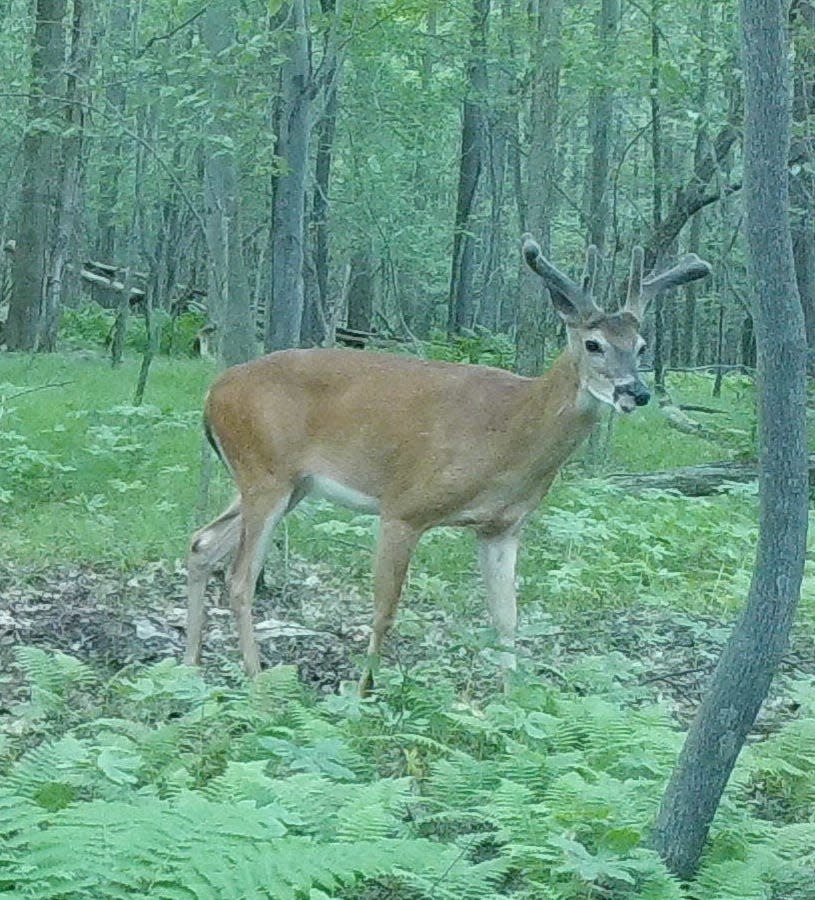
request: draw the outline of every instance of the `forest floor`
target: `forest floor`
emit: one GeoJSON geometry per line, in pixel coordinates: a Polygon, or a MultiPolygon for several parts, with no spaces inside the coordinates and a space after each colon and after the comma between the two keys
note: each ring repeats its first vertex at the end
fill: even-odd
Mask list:
{"type": "MultiPolygon", "coordinates": [[[[67,653],[111,675],[129,667],[182,657],[185,637],[185,573],[181,567],[157,562],[134,574],[113,569],[67,566],[35,569],[6,561],[0,565],[0,671],[7,673],[0,686],[0,710],[12,707],[28,689],[14,663],[13,646],[25,644],[67,653]]],[[[643,701],[667,703],[679,723],[686,726],[695,711],[732,625],[728,618],[684,613],[646,605],[615,609],[552,611],[547,626],[519,640],[519,652],[539,678],[563,682],[578,693],[585,692],[580,683],[561,674],[581,660],[620,660],[620,674],[634,670],[643,701]]],[[[289,559],[285,588],[260,586],[254,605],[255,629],[264,666],[296,665],[301,681],[320,694],[334,692],[357,678],[370,630],[369,602],[357,589],[341,582],[325,564],[289,559]]],[[[422,601],[417,611],[408,600],[406,615],[419,617],[421,637],[400,635],[398,624],[388,643],[383,664],[408,672],[431,654],[446,656],[450,673],[464,695],[479,696],[497,688],[497,667],[476,648],[462,648],[452,637],[449,616],[439,605],[422,601]]],[[[222,578],[210,587],[208,624],[203,651],[204,669],[232,681],[240,670],[237,644],[222,578]]],[[[786,679],[815,674],[815,659],[810,638],[801,633],[795,636],[753,733],[754,740],[773,731],[795,714],[795,705],[785,690],[786,679]]],[[[476,628],[487,615],[475,608],[476,628]]]]}

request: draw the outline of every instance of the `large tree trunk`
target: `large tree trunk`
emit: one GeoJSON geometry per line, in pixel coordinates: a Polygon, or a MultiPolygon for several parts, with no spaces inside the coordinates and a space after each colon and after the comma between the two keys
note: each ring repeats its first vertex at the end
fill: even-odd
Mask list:
{"type": "Polygon", "coordinates": [[[342,17],[344,5],[342,0],[321,0],[321,9],[325,16],[332,15],[332,24],[326,37],[322,66],[324,73],[324,95],[322,112],[316,126],[315,186],[312,204],[310,233],[313,237],[314,290],[307,292],[301,338],[306,345],[318,345],[325,341],[328,321],[331,316],[329,289],[329,233],[330,185],[339,103],[339,91],[342,63],[342,57],[337,48],[338,27],[342,17]]]}
{"type": "MultiPolygon", "coordinates": [[[[533,87],[530,114],[530,142],[526,176],[523,229],[533,232],[546,256],[551,252],[551,225],[556,209],[555,185],[558,173],[557,138],[563,0],[539,0],[533,24],[538,35],[534,64],[537,79],[533,87]]],[[[553,321],[548,295],[540,280],[521,263],[516,339],[516,369],[520,374],[537,375],[543,370],[548,324],[553,321]]]]}
{"type": "Polygon", "coordinates": [[[49,98],[64,96],[65,38],[64,32],[65,0],[37,0],[32,52],[32,81],[28,115],[29,125],[23,145],[24,171],[20,197],[19,220],[13,266],[13,288],[5,331],[8,350],[28,350],[37,348],[40,340],[60,196],[59,164],[60,136],[55,119],[60,103],[49,98]]]}
{"type": "MultiPolygon", "coordinates": [[[[93,0],[74,0],[73,5],[70,52],[66,94],[68,102],[65,112],[65,131],[62,143],[62,154],[60,174],[61,184],[54,244],[51,252],[40,331],[39,350],[55,351],[63,298],[67,295],[68,263],[70,259],[79,260],[79,238],[85,165],[85,126],[87,97],[91,59],[91,23],[94,19],[93,0]]],[[[79,284],[76,265],[70,279],[73,285],[79,284]]]]}
{"type": "Polygon", "coordinates": [[[474,293],[475,250],[473,232],[473,215],[482,167],[485,158],[487,126],[486,109],[488,87],[486,53],[490,0],[473,0],[472,21],[466,92],[463,107],[458,187],[453,242],[453,252],[448,311],[448,332],[454,334],[473,325],[476,308],[474,293]]]}
{"type": "Polygon", "coordinates": [[[234,153],[229,136],[229,112],[236,99],[230,87],[231,80],[225,71],[223,54],[234,42],[234,25],[231,0],[217,0],[208,7],[202,19],[201,32],[211,56],[211,112],[204,178],[206,217],[206,233],[209,255],[209,288],[211,309],[218,327],[219,356],[227,366],[246,361],[255,355],[254,321],[251,311],[250,294],[243,254],[239,215],[238,179],[234,153]]]}
{"type": "MultiPolygon", "coordinates": [[[[506,293],[503,260],[506,246],[505,235],[505,201],[509,143],[515,129],[511,110],[515,103],[513,80],[509,71],[503,66],[498,69],[492,82],[491,93],[496,100],[489,111],[488,126],[488,145],[486,153],[490,209],[489,218],[484,224],[485,238],[485,247],[481,297],[476,317],[478,324],[492,331],[499,330],[506,293]]],[[[505,57],[513,60],[517,52],[512,36],[512,0],[501,0],[501,29],[506,35],[505,57]]]]}
{"type": "Polygon", "coordinates": [[[284,161],[285,170],[276,176],[274,183],[272,221],[272,264],[271,297],[267,308],[266,347],[269,351],[299,346],[304,304],[303,266],[304,262],[304,228],[306,181],[309,153],[311,90],[310,56],[306,18],[306,0],[292,0],[290,15],[291,30],[285,51],[287,59],[281,68],[281,93],[277,119],[277,156],[284,161]]]}
{"type": "MultiPolygon", "coordinates": [[[[99,209],[97,219],[97,257],[104,262],[119,263],[119,223],[116,215],[119,197],[119,181],[123,166],[123,141],[121,129],[114,127],[104,129],[100,142],[99,209]]],[[[105,41],[111,54],[121,60],[132,52],[131,27],[131,0],[119,0],[110,6],[108,28],[105,41]]],[[[115,115],[124,119],[127,99],[127,80],[120,71],[109,74],[105,88],[106,107],[115,115]]]]}
{"type": "Polygon", "coordinates": [[[815,148],[811,130],[807,123],[815,107],[815,24],[815,2],[811,0],[797,0],[793,5],[792,12],[796,42],[794,81],[793,120],[800,125],[800,148],[801,152],[800,163],[791,176],[790,185],[792,216],[792,234],[797,283],[805,318],[808,348],[815,351],[815,203],[815,176],[812,169],[815,164],[815,148]]]}
{"type": "Polygon", "coordinates": [[[749,273],[758,346],[760,497],[759,537],[754,571],[746,607],[723,652],[667,788],[654,828],[654,844],[670,869],[684,878],[694,873],[724,788],[786,648],[800,592],[806,546],[808,495],[804,319],[797,291],[788,217],[789,89],[784,0],[741,0],[743,59],[746,88],[744,190],[749,273]]]}
{"type": "Polygon", "coordinates": [[[602,78],[592,90],[589,100],[589,125],[591,136],[591,147],[586,210],[590,242],[597,247],[601,259],[604,250],[609,216],[609,166],[612,124],[614,107],[614,81],[613,77],[620,9],[619,0],[602,0],[596,27],[599,46],[599,59],[602,78]]]}

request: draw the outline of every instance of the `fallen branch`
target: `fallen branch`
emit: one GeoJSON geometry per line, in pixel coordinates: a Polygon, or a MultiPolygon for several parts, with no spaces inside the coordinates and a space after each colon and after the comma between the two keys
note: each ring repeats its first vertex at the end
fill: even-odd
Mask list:
{"type": "MultiPolygon", "coordinates": [[[[758,476],[757,461],[744,461],[742,462],[722,462],[683,467],[672,470],[640,474],[620,473],[607,476],[610,483],[635,494],[648,490],[675,491],[689,497],[700,497],[715,494],[728,484],[735,483],[749,483],[755,481],[758,476]]],[[[810,487],[815,486],[815,455],[809,455],[809,471],[810,487]]]]}
{"type": "MultiPolygon", "coordinates": [[[[86,269],[82,269],[79,274],[84,281],[100,286],[117,293],[123,291],[125,287],[124,282],[109,278],[86,269]]],[[[130,303],[141,302],[145,295],[144,291],[136,287],[130,287],[130,303]]]]}
{"type": "Polygon", "coordinates": [[[704,425],[687,415],[680,406],[674,403],[670,396],[666,394],[659,401],[660,409],[669,426],[681,432],[703,438],[712,441],[716,440],[716,434],[704,425]]]}
{"type": "Polygon", "coordinates": [[[693,404],[679,404],[678,407],[681,411],[690,412],[688,411],[710,414],[723,414],[726,410],[693,404]]]}
{"type": "Polygon", "coordinates": [[[74,383],[73,379],[64,381],[58,382],[50,382],[45,384],[23,389],[5,398],[7,400],[14,400],[22,396],[48,389],[62,387],[74,383]]]}

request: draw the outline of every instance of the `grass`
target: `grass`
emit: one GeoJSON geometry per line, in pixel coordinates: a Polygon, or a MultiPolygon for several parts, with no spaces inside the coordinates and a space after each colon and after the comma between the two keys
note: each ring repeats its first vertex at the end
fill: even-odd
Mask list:
{"type": "Polygon", "coordinates": [[[135,408],[130,404],[138,370],[138,360],[128,359],[120,370],[112,371],[107,361],[96,355],[83,353],[34,357],[6,355],[0,358],[0,394],[4,411],[0,441],[5,446],[0,469],[0,488],[13,493],[0,510],[0,533],[8,554],[35,562],[100,562],[126,567],[139,566],[147,560],[181,556],[193,522],[201,444],[200,409],[206,386],[214,374],[213,367],[199,361],[159,359],[154,365],[143,407],[135,408]]]}

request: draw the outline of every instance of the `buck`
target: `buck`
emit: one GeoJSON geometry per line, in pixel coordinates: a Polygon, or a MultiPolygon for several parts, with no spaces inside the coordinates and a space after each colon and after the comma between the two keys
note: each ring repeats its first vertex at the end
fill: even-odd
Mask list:
{"type": "Polygon", "coordinates": [[[240,495],[219,517],[193,535],[188,558],[187,664],[199,663],[205,617],[205,590],[210,575],[229,554],[235,553],[227,585],[245,670],[252,677],[261,669],[250,613],[254,592],[273,528],[308,494],[380,516],[373,575],[374,617],[366,667],[358,686],[363,696],[373,685],[371,662],[379,656],[386,633],[393,624],[412,553],[423,533],[438,526],[468,527],[475,531],[489,612],[499,639],[504,665],[513,668],[516,625],[515,563],[522,525],[547,492],[562,464],[589,434],[605,405],[626,414],[648,403],[650,395],[637,370],[645,344],[639,329],[648,303],[657,293],[710,274],[709,265],[692,254],[661,275],[642,278],[643,251],[634,249],[625,308],[607,315],[595,304],[592,293],[597,253],[590,247],[581,284],[573,281],[546,259],[532,236],[524,235],[522,252],[527,263],[542,279],[566,328],[568,346],[544,375],[532,379],[485,366],[445,363],[365,351],[322,349],[280,351],[225,371],[209,390],[205,405],[205,430],[214,448],[231,471],[240,495]]]}

